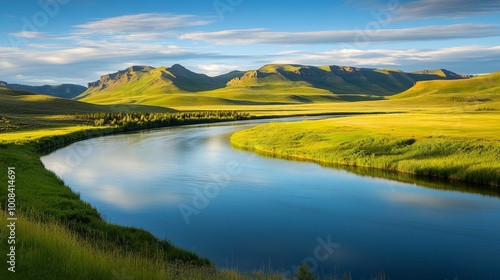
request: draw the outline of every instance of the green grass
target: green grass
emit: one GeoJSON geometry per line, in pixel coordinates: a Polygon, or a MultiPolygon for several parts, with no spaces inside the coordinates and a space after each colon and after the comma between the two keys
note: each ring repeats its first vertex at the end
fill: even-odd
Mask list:
{"type": "Polygon", "coordinates": [[[434,176],[496,186],[500,186],[500,115],[496,113],[477,113],[475,114],[394,114],[367,116],[357,116],[315,121],[305,121],[297,123],[274,123],[258,126],[247,130],[234,133],[231,138],[231,142],[234,146],[255,151],[267,155],[295,159],[316,161],[322,163],[369,167],[411,173],[419,175],[434,176]]]}
{"type": "Polygon", "coordinates": [[[170,113],[176,111],[170,108],[131,104],[98,105],[36,94],[0,88],[0,143],[33,140],[48,135],[60,135],[70,133],[84,129],[89,125],[89,121],[76,119],[74,114],[85,114],[99,112],[109,113],[130,112],[170,113]]]}

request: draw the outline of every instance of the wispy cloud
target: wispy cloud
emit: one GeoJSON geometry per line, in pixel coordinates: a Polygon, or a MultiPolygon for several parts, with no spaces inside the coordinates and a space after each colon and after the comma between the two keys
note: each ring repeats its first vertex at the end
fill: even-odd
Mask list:
{"type": "Polygon", "coordinates": [[[127,44],[109,43],[105,45],[89,47],[69,47],[64,49],[54,50],[50,49],[46,50],[34,49],[14,49],[10,48],[8,52],[4,51],[0,56],[2,60],[6,61],[19,62],[13,64],[19,64],[22,62],[31,63],[34,65],[39,64],[62,65],[95,60],[100,60],[104,62],[120,59],[136,59],[152,57],[165,57],[192,54],[192,52],[186,49],[173,46],[167,46],[159,44],[154,45],[133,43],[135,44],[127,44]]]}
{"type": "Polygon", "coordinates": [[[25,31],[8,34],[9,38],[13,36],[22,39],[21,43],[29,43],[27,39],[44,39],[73,41],[74,44],[89,45],[85,43],[91,42],[91,45],[99,40],[116,41],[148,41],[161,39],[174,38],[183,28],[206,25],[212,21],[200,19],[198,16],[190,15],[156,14],[145,13],[143,14],[126,15],[122,16],[90,21],[83,24],[73,26],[72,30],[65,34],[60,34],[54,35],[41,32],[29,31],[25,31]]]}
{"type": "Polygon", "coordinates": [[[187,27],[197,26],[209,24],[211,21],[198,19],[196,16],[190,15],[156,14],[147,13],[143,14],[127,15],[93,21],[75,26],[77,34],[84,35],[96,34],[107,35],[134,35],[138,36],[142,34],[162,34],[169,31],[176,30],[187,27]]]}
{"type": "Polygon", "coordinates": [[[51,37],[46,34],[41,32],[27,31],[23,31],[21,32],[13,33],[9,34],[11,35],[22,38],[31,39],[36,39],[49,38],[51,37]]]}
{"type": "Polygon", "coordinates": [[[401,12],[394,20],[408,20],[428,18],[457,18],[482,15],[489,14],[500,13],[500,0],[478,0],[474,1],[466,0],[418,0],[402,4],[401,12]]]}
{"type": "Polygon", "coordinates": [[[278,44],[283,45],[306,44],[338,44],[345,43],[350,44],[361,43],[376,43],[399,42],[438,40],[500,36],[500,28],[494,25],[476,24],[457,24],[455,25],[414,27],[412,28],[392,29],[370,30],[366,31],[360,30],[338,30],[324,31],[302,32],[273,32],[261,29],[228,30],[212,32],[200,32],[188,33],[180,36],[180,39],[200,40],[218,44],[238,44],[242,45],[257,44],[278,44]]]}

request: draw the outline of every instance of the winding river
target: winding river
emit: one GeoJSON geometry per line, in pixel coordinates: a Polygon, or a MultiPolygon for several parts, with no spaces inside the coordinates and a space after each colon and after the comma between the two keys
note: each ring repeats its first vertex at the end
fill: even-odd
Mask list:
{"type": "Polygon", "coordinates": [[[47,169],[53,171],[84,200],[94,205],[107,221],[123,225],[140,227],[211,260],[219,267],[231,267],[246,271],[263,268],[281,272],[291,272],[304,260],[320,275],[328,275],[333,272],[350,272],[354,279],[367,278],[381,270],[394,279],[500,279],[500,201],[498,192],[450,182],[439,182],[405,177],[404,182],[393,181],[376,174],[354,171],[363,175],[312,163],[290,161],[264,157],[232,148],[228,140],[231,133],[267,120],[245,122],[181,127],[102,137],[75,143],[41,158],[47,169]]]}

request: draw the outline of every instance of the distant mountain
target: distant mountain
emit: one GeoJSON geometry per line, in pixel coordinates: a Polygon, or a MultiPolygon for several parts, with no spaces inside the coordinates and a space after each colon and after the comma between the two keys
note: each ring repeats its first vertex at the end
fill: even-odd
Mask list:
{"type": "Polygon", "coordinates": [[[267,86],[273,84],[277,85],[306,83],[313,87],[327,90],[337,94],[357,94],[362,93],[382,96],[391,95],[405,90],[411,87],[415,82],[425,80],[448,79],[460,79],[465,77],[444,69],[446,74],[442,75],[440,71],[424,71],[412,73],[406,73],[399,70],[387,69],[382,69],[362,68],[343,66],[320,66],[288,65],[273,64],[266,65],[259,69],[246,72],[241,78],[235,78],[228,83],[228,86],[267,86]]]}
{"type": "Polygon", "coordinates": [[[84,86],[72,84],[50,85],[36,86],[32,86],[17,84],[11,84],[4,82],[0,82],[0,87],[5,87],[14,90],[22,91],[39,94],[43,94],[52,96],[57,97],[71,99],[79,95],[88,89],[84,86]]]}
{"type": "Polygon", "coordinates": [[[154,68],[149,66],[132,66],[124,70],[112,74],[104,75],[97,81],[88,84],[88,89],[81,97],[89,96],[97,92],[110,92],[114,91],[138,94],[159,91],[167,93],[178,92],[194,92],[211,90],[224,87],[229,80],[241,74],[241,72],[233,72],[216,77],[210,77],[206,75],[195,73],[178,64],[176,64],[169,68],[165,67],[154,68]]]}
{"type": "Polygon", "coordinates": [[[424,70],[413,72],[414,74],[425,75],[429,75],[430,77],[437,76],[435,75],[445,78],[450,79],[454,79],[471,78],[472,76],[473,75],[468,75],[458,74],[453,72],[446,69],[438,69],[436,70],[424,70]]]}
{"type": "Polygon", "coordinates": [[[243,71],[235,71],[215,77],[195,73],[178,64],[168,67],[155,68],[148,66],[132,66],[124,70],[102,76],[100,80],[88,84],[88,90],[76,98],[85,101],[99,103],[139,103],[159,105],[195,105],[200,103],[207,104],[279,104],[304,103],[343,100],[349,101],[382,99],[388,96],[407,90],[419,81],[431,80],[462,79],[466,77],[443,69],[407,73],[399,70],[362,68],[343,66],[312,66],[289,64],[272,64],[266,65],[257,70],[243,71]]]}

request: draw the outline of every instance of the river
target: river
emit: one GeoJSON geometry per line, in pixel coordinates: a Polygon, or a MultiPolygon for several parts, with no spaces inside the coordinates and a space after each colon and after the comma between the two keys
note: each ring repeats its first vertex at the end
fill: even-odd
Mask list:
{"type": "Polygon", "coordinates": [[[497,191],[464,192],[475,187],[465,187],[455,182],[428,182],[432,189],[414,181],[400,182],[377,176],[358,175],[345,170],[321,166],[313,163],[290,161],[265,157],[231,147],[229,140],[231,133],[269,120],[225,124],[179,127],[102,137],[74,143],[41,158],[46,168],[53,171],[84,200],[95,206],[105,219],[112,223],[143,228],[160,238],[171,240],[174,245],[193,251],[202,257],[207,257],[219,267],[231,267],[246,271],[263,268],[289,273],[305,260],[320,276],[335,272],[350,272],[354,279],[367,278],[380,271],[395,279],[500,279],[500,201],[497,191]]]}

